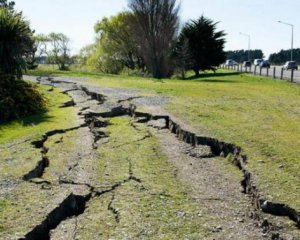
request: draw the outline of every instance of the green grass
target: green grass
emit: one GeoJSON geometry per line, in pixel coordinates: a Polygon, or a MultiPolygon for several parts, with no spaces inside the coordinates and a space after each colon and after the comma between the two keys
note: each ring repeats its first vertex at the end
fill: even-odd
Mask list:
{"type": "Polygon", "coordinates": [[[166,107],[168,111],[184,120],[200,132],[242,146],[249,159],[249,168],[253,172],[259,188],[264,194],[272,200],[288,204],[300,210],[300,147],[300,105],[300,86],[282,81],[219,70],[217,74],[205,74],[198,79],[191,78],[187,80],[167,79],[159,81],[149,78],[144,78],[120,76],[93,75],[76,72],[71,72],[67,75],[89,77],[88,84],[118,88],[132,88],[141,90],[148,94],[159,94],[166,95],[171,98],[170,103],[166,107]]]}
{"type": "Polygon", "coordinates": [[[88,211],[79,217],[78,226],[83,231],[78,233],[85,239],[96,239],[100,232],[103,239],[184,239],[187,237],[190,239],[199,239],[207,237],[211,234],[209,224],[205,215],[200,219],[197,214],[202,207],[187,194],[189,188],[178,181],[174,175],[172,167],[165,155],[163,154],[157,139],[149,133],[146,126],[141,124],[136,127],[140,130],[134,129],[130,124],[130,119],[125,117],[110,119],[110,125],[108,126],[109,136],[109,140],[98,149],[100,156],[96,170],[98,177],[97,183],[101,183],[104,186],[110,186],[117,182],[122,182],[130,177],[129,172],[130,164],[133,175],[137,178],[141,180],[141,183],[131,180],[123,184],[113,192],[94,199],[88,203],[88,207],[92,212],[88,211]],[[113,197],[111,206],[118,211],[120,222],[117,224],[112,213],[107,207],[113,197]],[[178,212],[185,212],[185,217],[178,217],[178,212]]]}
{"type": "MultiPolygon", "coordinates": [[[[49,204],[49,198],[53,198],[54,191],[40,191],[40,186],[19,180],[21,180],[22,176],[32,170],[41,159],[41,154],[39,149],[32,148],[31,141],[35,139],[40,139],[45,132],[55,129],[60,129],[72,127],[76,125],[76,113],[74,108],[59,108],[63,103],[71,99],[67,96],[61,93],[57,88],[49,92],[50,87],[42,86],[37,87],[41,93],[46,95],[48,102],[48,106],[47,111],[15,121],[0,124],[0,181],[4,180],[12,183],[12,191],[14,191],[0,196],[0,239],[3,233],[7,235],[13,234],[17,238],[18,234],[26,232],[31,224],[37,223],[43,221],[44,215],[41,210],[47,211],[49,206],[45,207],[45,203],[49,204]],[[16,186],[13,183],[20,181],[16,186]],[[24,142],[23,145],[18,143],[24,142]]],[[[61,193],[61,189],[59,189],[56,194],[61,193]]],[[[50,206],[53,208],[57,206],[50,206]]],[[[8,190],[10,185],[8,184],[8,190]]]]}
{"type": "Polygon", "coordinates": [[[4,232],[4,223],[3,214],[5,209],[7,205],[7,202],[5,200],[1,200],[0,198],[0,217],[1,215],[0,222],[0,234],[3,230],[4,232]]]}
{"type": "Polygon", "coordinates": [[[70,116],[77,116],[74,108],[59,108],[63,103],[71,99],[67,96],[60,93],[60,90],[56,89],[50,92],[47,92],[51,87],[39,86],[41,93],[46,95],[48,102],[48,107],[47,111],[28,117],[18,120],[1,124],[0,125],[0,175],[18,178],[32,169],[40,159],[40,151],[32,147],[31,142],[35,139],[40,139],[42,135],[51,130],[56,129],[63,129],[73,127],[77,125],[76,118],[70,118],[70,116]],[[19,167],[12,167],[14,163],[19,167]],[[18,144],[23,142],[25,144],[18,144]]]}
{"type": "Polygon", "coordinates": [[[70,108],[59,108],[63,103],[69,101],[70,99],[67,95],[59,94],[60,90],[56,89],[52,92],[48,92],[50,87],[43,86],[39,86],[39,90],[48,100],[48,107],[47,111],[36,114],[32,116],[26,117],[18,120],[0,124],[0,144],[5,143],[16,140],[19,140],[25,137],[27,138],[31,138],[39,136],[52,129],[56,129],[65,128],[70,125],[70,119],[67,118],[74,113],[74,109],[70,108]]]}

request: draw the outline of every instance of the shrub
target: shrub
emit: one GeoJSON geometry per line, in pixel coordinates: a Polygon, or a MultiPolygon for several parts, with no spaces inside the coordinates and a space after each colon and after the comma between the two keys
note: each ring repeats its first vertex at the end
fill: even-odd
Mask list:
{"type": "Polygon", "coordinates": [[[19,80],[15,77],[11,75],[6,75],[2,74],[0,77],[0,122],[22,117],[39,112],[46,109],[47,101],[38,91],[36,86],[21,80],[19,80]]]}

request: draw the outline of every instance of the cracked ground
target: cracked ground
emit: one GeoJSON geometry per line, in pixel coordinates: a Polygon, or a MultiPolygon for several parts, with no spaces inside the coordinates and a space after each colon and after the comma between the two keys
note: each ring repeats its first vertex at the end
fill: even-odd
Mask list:
{"type": "MultiPolygon", "coordinates": [[[[132,118],[128,112],[133,104],[150,112],[165,112],[156,106],[168,100],[163,99],[138,96],[134,91],[121,91],[105,88],[101,89],[75,85],[71,79],[54,81],[46,78],[39,78],[38,83],[49,86],[48,94],[61,95],[64,100],[60,106],[66,114],[66,123],[43,131],[33,139],[26,137],[13,141],[0,144],[1,172],[6,172],[1,179],[0,202],[2,207],[0,225],[0,239],[144,239],[280,239],[276,234],[257,220],[249,198],[243,194],[239,181],[242,177],[239,171],[219,157],[214,155],[208,146],[191,147],[175,138],[165,127],[164,119],[149,121],[142,118],[132,118]],[[52,91],[52,87],[60,90],[52,91]]],[[[294,239],[292,235],[281,231],[282,239],[294,239]]]]}

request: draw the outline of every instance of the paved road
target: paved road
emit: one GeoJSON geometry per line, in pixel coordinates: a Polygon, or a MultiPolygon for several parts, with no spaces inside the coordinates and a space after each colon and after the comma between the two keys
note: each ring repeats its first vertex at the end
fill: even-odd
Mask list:
{"type": "MultiPolygon", "coordinates": [[[[281,67],[272,67],[268,69],[266,68],[262,68],[260,74],[260,68],[252,66],[250,69],[248,66],[247,70],[245,67],[240,68],[239,67],[240,71],[252,73],[258,75],[274,77],[274,68],[275,70],[275,78],[280,79],[281,79],[281,67]]],[[[287,80],[291,80],[292,72],[291,70],[283,70],[283,75],[282,79],[287,80]]],[[[293,81],[299,83],[300,83],[300,70],[295,70],[294,73],[293,81]]],[[[237,70],[239,70],[238,69],[237,65],[236,67],[230,69],[237,70]]]]}

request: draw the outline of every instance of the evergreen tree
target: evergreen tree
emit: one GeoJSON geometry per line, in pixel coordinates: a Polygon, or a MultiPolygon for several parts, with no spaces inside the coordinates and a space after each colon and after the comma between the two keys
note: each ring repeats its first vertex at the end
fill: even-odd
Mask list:
{"type": "Polygon", "coordinates": [[[179,40],[177,45],[177,49],[182,49],[187,43],[188,47],[188,53],[185,53],[186,57],[182,62],[183,62],[185,66],[185,70],[193,70],[198,77],[199,75],[199,71],[211,70],[215,71],[216,67],[225,61],[225,54],[223,50],[224,49],[225,39],[224,40],[225,33],[222,31],[216,31],[216,27],[218,23],[214,23],[211,19],[209,19],[202,16],[199,19],[188,22],[184,27],[179,37],[179,40]]]}

